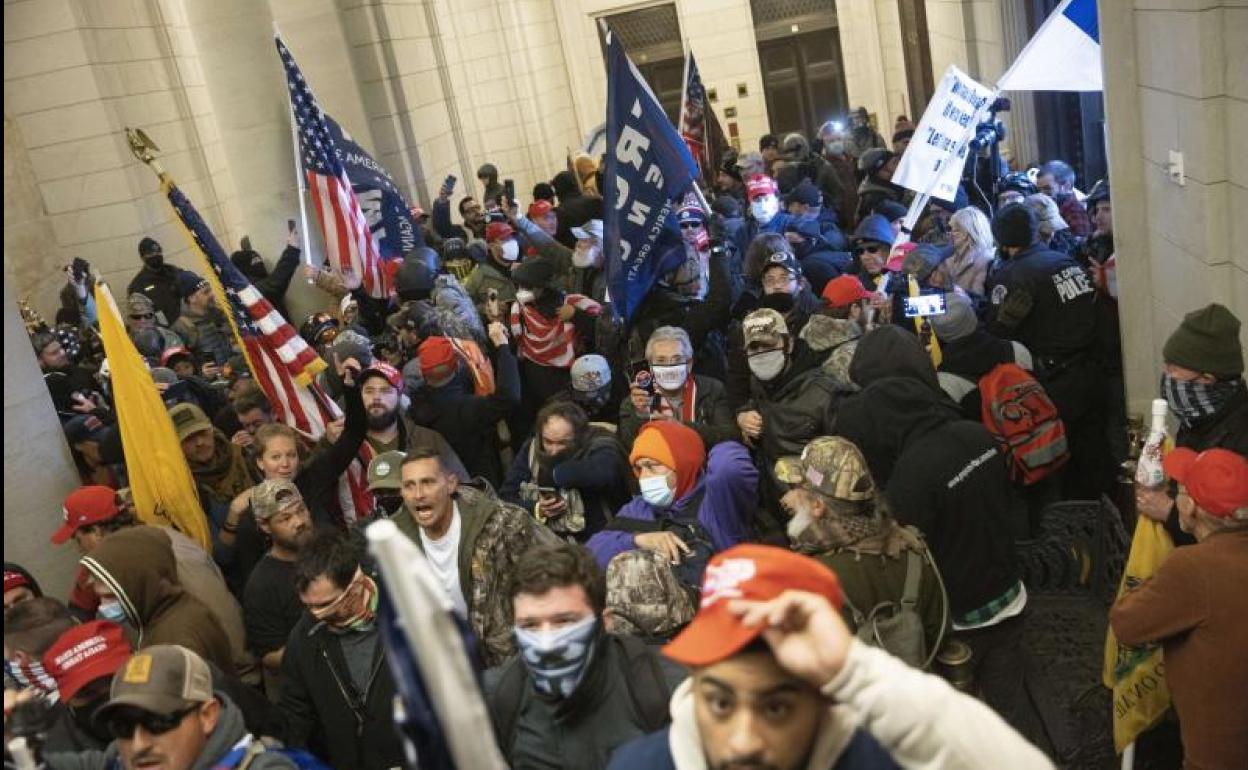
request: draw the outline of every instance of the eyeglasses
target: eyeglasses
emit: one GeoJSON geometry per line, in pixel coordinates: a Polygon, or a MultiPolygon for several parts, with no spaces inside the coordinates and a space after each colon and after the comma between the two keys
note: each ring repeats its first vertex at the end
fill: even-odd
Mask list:
{"type": "Polygon", "coordinates": [[[169,714],[160,714],[138,709],[117,711],[109,716],[106,723],[108,731],[116,740],[131,740],[138,726],[142,726],[144,731],[152,735],[161,735],[169,732],[178,727],[189,714],[197,710],[200,706],[196,705],[183,710],[169,714]]]}
{"type": "Polygon", "coordinates": [[[688,221],[680,223],[680,229],[699,229],[703,227],[703,223],[696,221],[688,221]]]}
{"type": "Polygon", "coordinates": [[[155,318],[155,313],[145,313],[143,314],[131,314],[129,317],[133,320],[151,320],[155,318]]]}
{"type": "Polygon", "coordinates": [[[864,253],[879,254],[882,250],[881,246],[863,246],[855,247],[854,252],[856,255],[860,255],[864,253]]]}

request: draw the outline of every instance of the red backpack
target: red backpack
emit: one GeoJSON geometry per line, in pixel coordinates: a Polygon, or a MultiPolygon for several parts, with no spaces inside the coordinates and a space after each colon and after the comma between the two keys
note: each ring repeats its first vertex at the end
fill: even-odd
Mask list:
{"type": "Polygon", "coordinates": [[[979,379],[978,385],[982,401],[982,422],[1001,446],[1009,462],[1011,478],[1025,485],[1031,485],[1049,476],[1063,466],[1070,457],[1064,425],[1054,404],[1038,381],[1027,371],[1015,363],[1001,363],[979,379]]]}

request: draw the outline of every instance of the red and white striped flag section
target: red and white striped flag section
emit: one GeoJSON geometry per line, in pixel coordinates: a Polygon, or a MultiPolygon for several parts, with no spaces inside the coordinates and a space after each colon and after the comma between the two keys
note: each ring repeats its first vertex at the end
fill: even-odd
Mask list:
{"type": "Polygon", "coordinates": [[[704,187],[710,189],[714,184],[721,164],[725,142],[723,134],[702,82],[692,51],[686,54],[679,130],[692,155],[698,164],[704,187]]]}
{"type": "MultiPolygon", "coordinates": [[[[166,174],[162,174],[162,188],[179,219],[207,264],[207,275],[220,306],[224,309],[255,380],[271,403],[275,419],[286,424],[315,441],[324,435],[326,423],[337,419],[342,413],[314,380],[327,365],[286,320],[232,263],[196,209],[166,174]]],[[[353,463],[340,481],[340,500],[347,523],[368,514],[373,507],[371,495],[367,490],[366,469],[373,450],[365,443],[358,460],[353,463]]]]}
{"type": "Polygon", "coordinates": [[[327,122],[327,117],[312,93],[291,54],[278,35],[274,39],[287,77],[291,106],[298,132],[300,156],[330,262],[335,272],[350,273],[360,278],[363,289],[373,298],[388,297],[391,282],[382,260],[379,247],[365,217],[339,156],[336,144],[327,122]]]}

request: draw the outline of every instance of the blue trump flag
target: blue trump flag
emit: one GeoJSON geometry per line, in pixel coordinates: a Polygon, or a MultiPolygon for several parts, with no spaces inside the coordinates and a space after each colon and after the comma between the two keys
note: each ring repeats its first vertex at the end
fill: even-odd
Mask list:
{"type": "Polygon", "coordinates": [[[329,116],[325,115],[329,131],[335,142],[339,159],[342,163],[370,230],[376,239],[382,258],[388,260],[397,258],[419,246],[425,245],[411,214],[409,204],[387,170],[381,165],[329,116]]]}
{"type": "Polygon", "coordinates": [[[606,131],[607,151],[604,198],[605,251],[608,291],[617,316],[628,323],[659,276],[677,267],[684,258],[684,247],[675,222],[673,200],[679,200],[698,176],[698,167],[688,147],[613,33],[606,33],[606,54],[608,61],[608,89],[606,131]]]}

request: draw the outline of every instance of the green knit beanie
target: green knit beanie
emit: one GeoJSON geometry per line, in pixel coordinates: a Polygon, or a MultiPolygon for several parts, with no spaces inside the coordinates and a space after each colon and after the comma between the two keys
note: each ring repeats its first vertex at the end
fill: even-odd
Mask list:
{"type": "Polygon", "coordinates": [[[1240,376],[1244,370],[1243,352],[1239,340],[1240,321],[1232,312],[1222,305],[1214,303],[1186,315],[1182,323],[1166,342],[1162,352],[1165,362],[1198,372],[1222,376],[1240,376]]]}

